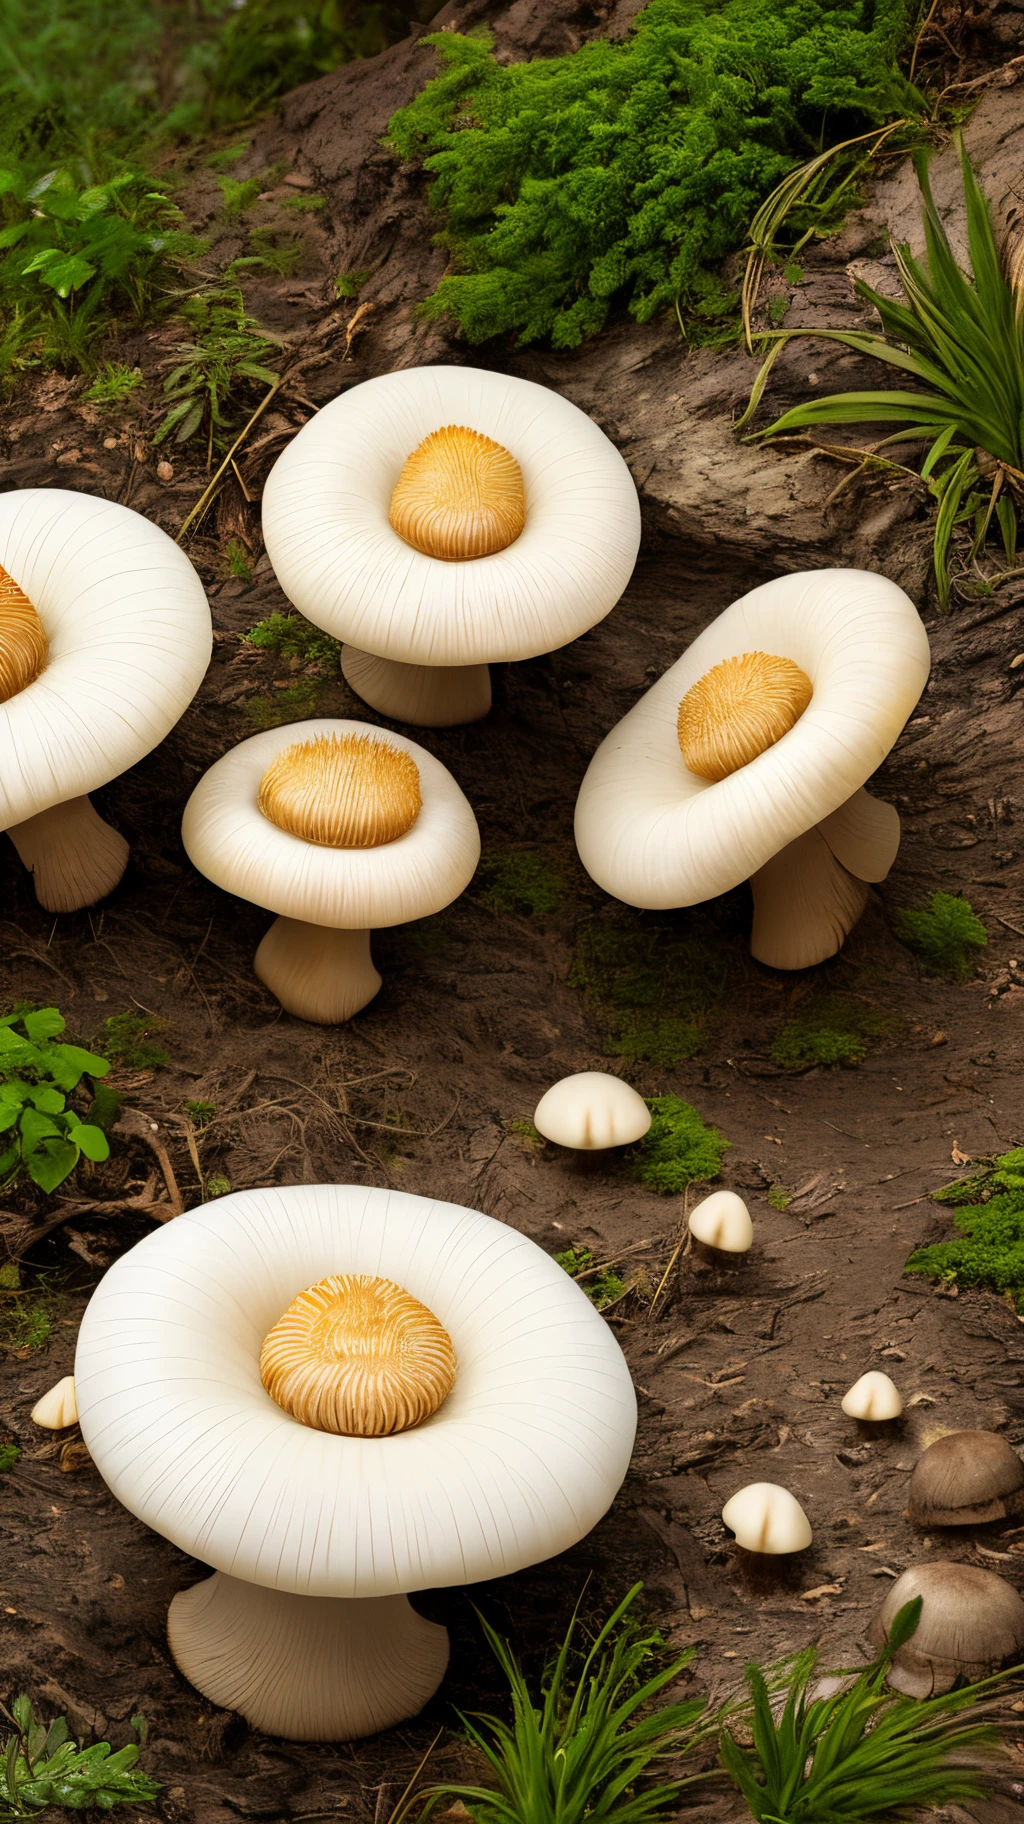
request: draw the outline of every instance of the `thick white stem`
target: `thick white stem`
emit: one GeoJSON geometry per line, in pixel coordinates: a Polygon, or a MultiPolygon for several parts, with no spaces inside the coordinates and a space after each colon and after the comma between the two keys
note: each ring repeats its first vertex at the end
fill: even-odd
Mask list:
{"type": "Polygon", "coordinates": [[[810,967],[837,953],[863,911],[869,894],[865,883],[842,867],[818,828],[813,828],[790,843],[750,878],[755,902],[750,951],[756,959],[778,969],[793,970],[810,967]]]}
{"type": "Polygon", "coordinates": [[[128,842],[98,815],[88,796],[80,796],[54,806],[6,830],[26,868],[33,874],[37,899],[45,910],[57,913],[72,912],[94,904],[115,889],[125,871],[129,854],[128,842]]]}
{"type": "Polygon", "coordinates": [[[900,842],[901,828],[899,815],[893,806],[875,797],[862,787],[837,810],[824,819],[817,827],[835,857],[847,871],[863,881],[878,882],[885,879],[895,861],[900,842]]]}
{"type": "Polygon", "coordinates": [[[341,668],[345,679],[360,698],[389,719],[423,727],[449,727],[473,722],[485,717],[491,706],[491,685],[489,667],[485,664],[456,667],[430,667],[389,660],[345,644],[342,649],[341,668]]]}
{"type": "Polygon", "coordinates": [[[358,1599],[316,1598],[270,1590],[217,1573],[173,1599],[168,1616],[168,1637],[172,1655],[185,1677],[215,1705],[240,1712],[251,1725],[270,1734],[298,1741],[342,1741],[370,1735],[416,1716],[439,1686],[448,1664],[447,1630],[420,1617],[404,1595],[358,1599]]]}
{"type": "Polygon", "coordinates": [[[371,959],[369,931],[327,928],[280,915],[271,926],[258,947],[254,961],[255,972],[288,1012],[311,1023],[338,1024],[350,1018],[376,996],[383,982],[371,959]]]}

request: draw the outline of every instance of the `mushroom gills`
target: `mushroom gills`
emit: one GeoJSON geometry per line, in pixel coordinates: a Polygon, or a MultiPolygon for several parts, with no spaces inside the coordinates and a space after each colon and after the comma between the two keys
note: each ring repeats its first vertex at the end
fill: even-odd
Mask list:
{"type": "Polygon", "coordinates": [[[8,701],[34,682],[46,666],[48,658],[48,640],[41,618],[29,598],[10,574],[0,564],[0,703],[8,701]]]}
{"type": "Polygon", "coordinates": [[[342,1023],[366,1006],[378,992],[383,981],[371,958],[369,929],[331,929],[284,915],[277,917],[257,948],[253,970],[290,1014],[308,1022],[328,1025],[342,1023]]]}
{"type": "Polygon", "coordinates": [[[168,1615],[168,1639],[172,1655],[186,1679],[214,1705],[239,1712],[257,1730],[293,1741],[343,1741],[374,1734],[416,1716],[437,1690],[447,1668],[449,1649],[446,1629],[419,1616],[404,1595],[364,1598],[316,1598],[261,1587],[219,1572],[173,1598],[168,1615]]]}
{"type": "Polygon", "coordinates": [[[46,911],[66,914],[93,905],[114,890],[124,874],[129,855],[128,841],[101,818],[87,795],[56,804],[21,823],[9,826],[6,833],[13,843],[24,866],[32,873],[37,900],[46,911]]]}
{"type": "Polygon", "coordinates": [[[488,715],[492,700],[490,670],[486,663],[463,666],[431,666],[393,661],[344,643],[341,656],[341,671],[350,687],[364,702],[392,720],[423,727],[452,727],[477,721],[488,715]]]}
{"type": "Polygon", "coordinates": [[[677,713],[677,737],[684,760],[691,773],[717,783],[751,762],[789,732],[812,700],[813,682],[791,658],[755,651],[724,660],[705,673],[684,695],[677,713]]]}
{"type": "Polygon", "coordinates": [[[389,518],[394,531],[418,552],[443,561],[459,562],[492,555],[512,545],[524,529],[526,514],[525,488],[519,463],[503,445],[465,426],[446,425],[427,435],[407,458],[392,495],[389,518]]]}
{"type": "Polygon", "coordinates": [[[404,1288],[385,1278],[364,1274],[329,1275],[299,1293],[265,1337],[260,1356],[260,1378],[272,1399],[301,1423],[317,1430],[348,1436],[379,1437],[412,1429],[439,1409],[455,1384],[457,1359],[448,1333],[432,1312],[404,1288]]]}

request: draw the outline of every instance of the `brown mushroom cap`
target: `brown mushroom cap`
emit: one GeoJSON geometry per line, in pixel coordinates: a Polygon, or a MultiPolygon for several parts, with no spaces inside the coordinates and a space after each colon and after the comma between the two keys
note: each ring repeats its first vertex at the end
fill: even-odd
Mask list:
{"type": "Polygon", "coordinates": [[[919,1595],[922,1599],[921,1617],[915,1633],[896,1653],[888,1677],[890,1686],[912,1697],[925,1698],[949,1691],[961,1675],[973,1683],[1024,1652],[1024,1602],[1008,1582],[991,1572],[967,1564],[941,1561],[910,1566],[893,1584],[869,1626],[869,1640],[881,1649],[899,1609],[919,1595]]]}
{"type": "Polygon", "coordinates": [[[1006,1441],[995,1433],[979,1430],[966,1430],[943,1436],[925,1450],[914,1468],[909,1490],[909,1512],[912,1523],[921,1527],[972,1525],[1001,1519],[1024,1511],[1024,1464],[1006,1441]]]}

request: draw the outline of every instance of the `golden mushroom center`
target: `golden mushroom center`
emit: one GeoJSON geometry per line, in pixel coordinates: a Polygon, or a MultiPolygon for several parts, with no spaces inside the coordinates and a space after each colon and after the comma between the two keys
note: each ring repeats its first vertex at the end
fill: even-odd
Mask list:
{"type": "Polygon", "coordinates": [[[449,562],[491,555],[509,546],[522,532],[525,522],[525,491],[520,465],[506,448],[477,431],[450,424],[428,435],[407,458],[392,496],[389,523],[406,542],[424,554],[449,562]]]}
{"type": "Polygon", "coordinates": [[[720,782],[775,744],[793,727],[812,699],[812,680],[789,658],[757,651],[728,659],[713,667],[686,693],[678,709],[677,732],[680,749],[689,771],[711,781],[720,782]]]}
{"type": "Polygon", "coordinates": [[[440,1407],[455,1383],[456,1359],[450,1336],[430,1310],[403,1288],[388,1279],[366,1275],[328,1275],[298,1295],[266,1336],[260,1356],[261,1381],[270,1396],[303,1425],[336,1434],[372,1437],[401,1432],[421,1423],[440,1407]]]}
{"type": "Polygon", "coordinates": [[[33,682],[45,667],[48,656],[48,641],[41,619],[26,594],[4,568],[0,565],[0,703],[8,701],[33,682]]]}
{"type": "Polygon", "coordinates": [[[258,808],[276,827],[315,844],[337,848],[370,849],[399,839],[414,825],[422,805],[419,769],[407,751],[372,736],[347,734],[318,737],[283,749],[263,775],[257,797],[258,808]]]}

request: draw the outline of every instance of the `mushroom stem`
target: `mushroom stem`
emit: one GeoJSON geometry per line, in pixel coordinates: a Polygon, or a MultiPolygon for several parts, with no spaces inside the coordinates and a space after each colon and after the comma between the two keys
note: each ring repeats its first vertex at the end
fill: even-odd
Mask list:
{"type": "Polygon", "coordinates": [[[786,845],[751,877],[754,909],[750,948],[754,958],[777,969],[796,970],[810,967],[837,953],[864,910],[868,895],[867,886],[838,861],[818,828],[813,828],[786,845]]]}
{"type": "Polygon", "coordinates": [[[279,1000],[285,1011],[311,1023],[338,1024],[350,1018],[372,1000],[382,986],[382,978],[371,960],[369,931],[328,928],[283,915],[276,918],[259,945],[254,960],[255,973],[279,1000]]]}
{"type": "Polygon", "coordinates": [[[346,644],[342,646],[341,669],[348,684],[361,699],[391,720],[422,727],[451,727],[476,721],[487,715],[491,706],[491,684],[488,664],[460,666],[428,666],[389,660],[346,644]]]}
{"type": "Polygon", "coordinates": [[[438,1688],[447,1667],[449,1651],[446,1629],[419,1616],[404,1595],[346,1599],[311,1597],[262,1588],[219,1572],[173,1598],[168,1617],[168,1639],[173,1657],[186,1678],[215,1705],[240,1712],[251,1725],[267,1733],[295,1741],[342,1741],[373,1734],[416,1716],[438,1688]]]}
{"type": "Polygon", "coordinates": [[[100,817],[87,795],[62,802],[6,830],[26,868],[33,874],[37,899],[45,910],[56,913],[67,913],[91,906],[114,890],[124,874],[130,852],[127,840],[100,817]]]}

